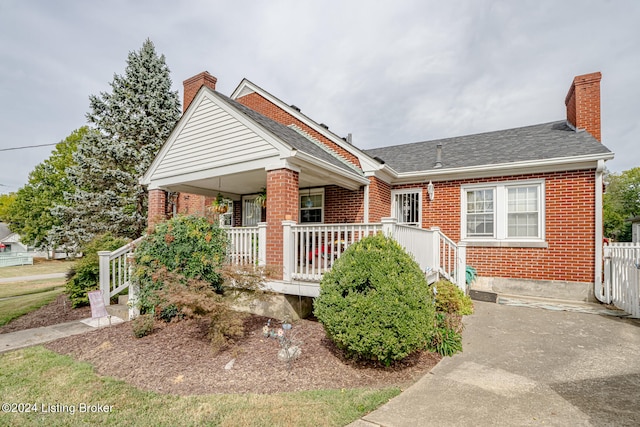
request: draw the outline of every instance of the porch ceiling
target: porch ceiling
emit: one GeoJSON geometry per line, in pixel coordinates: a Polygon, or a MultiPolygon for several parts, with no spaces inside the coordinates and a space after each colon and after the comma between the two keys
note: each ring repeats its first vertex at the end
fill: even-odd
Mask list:
{"type": "MultiPolygon", "coordinates": [[[[256,169],[237,173],[215,176],[199,179],[168,184],[163,185],[163,189],[174,192],[182,192],[194,194],[199,194],[214,197],[219,193],[233,200],[240,200],[242,195],[253,194],[257,193],[266,186],[267,173],[265,169],[256,169]]],[[[336,177],[328,173],[320,173],[316,170],[312,170],[308,168],[301,168],[299,176],[299,188],[316,187],[320,187],[330,185],[335,185],[344,186],[344,182],[336,177]]]]}

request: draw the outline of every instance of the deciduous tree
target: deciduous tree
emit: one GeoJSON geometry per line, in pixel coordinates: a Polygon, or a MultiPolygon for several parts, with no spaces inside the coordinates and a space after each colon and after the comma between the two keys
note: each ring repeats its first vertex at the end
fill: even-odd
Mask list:
{"type": "Polygon", "coordinates": [[[640,167],[636,167],[618,174],[609,174],[607,178],[608,183],[604,198],[604,218],[605,236],[612,238],[618,241],[631,241],[632,234],[629,219],[640,215],[640,167]]]}

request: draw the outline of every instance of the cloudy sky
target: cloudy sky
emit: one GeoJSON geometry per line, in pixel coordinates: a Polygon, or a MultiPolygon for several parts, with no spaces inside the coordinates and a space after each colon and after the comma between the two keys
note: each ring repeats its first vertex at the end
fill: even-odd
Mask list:
{"type": "MultiPolygon", "coordinates": [[[[640,166],[640,2],[634,0],[436,1],[415,0],[369,1],[236,0],[232,1],[124,0],[99,1],[73,0],[0,0],[0,149],[59,142],[85,123],[89,95],[109,90],[114,73],[123,75],[128,51],[138,50],[149,37],[169,65],[174,88],[182,94],[182,81],[206,69],[218,79],[217,89],[228,96],[244,76],[287,103],[299,106],[305,114],[330,126],[339,135],[353,134],[353,142],[362,149],[510,128],[565,119],[564,99],[574,75],[602,71],[602,141],[617,155],[606,167],[617,172],[640,166]]],[[[30,171],[49,156],[53,146],[0,152],[0,193],[15,191],[26,182],[30,171]]]]}

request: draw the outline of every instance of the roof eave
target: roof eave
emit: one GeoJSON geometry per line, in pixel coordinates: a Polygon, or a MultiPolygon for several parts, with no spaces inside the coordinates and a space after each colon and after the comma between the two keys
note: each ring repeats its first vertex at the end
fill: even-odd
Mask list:
{"type": "Polygon", "coordinates": [[[435,169],[423,171],[407,172],[397,173],[396,179],[393,180],[393,184],[418,181],[426,179],[441,181],[488,177],[517,174],[539,173],[578,170],[588,168],[596,168],[599,160],[610,160],[614,158],[614,153],[600,153],[598,154],[588,155],[576,157],[566,157],[551,159],[526,161],[488,165],[480,165],[467,167],[435,169]]]}
{"type": "Polygon", "coordinates": [[[247,79],[244,78],[229,97],[237,101],[237,97],[246,89],[258,93],[266,99],[285,111],[289,114],[307,125],[317,132],[329,139],[340,147],[358,158],[362,169],[366,172],[374,170],[377,162],[370,156],[354,145],[346,142],[340,137],[322,126],[301,112],[293,108],[278,98],[247,79]]]}

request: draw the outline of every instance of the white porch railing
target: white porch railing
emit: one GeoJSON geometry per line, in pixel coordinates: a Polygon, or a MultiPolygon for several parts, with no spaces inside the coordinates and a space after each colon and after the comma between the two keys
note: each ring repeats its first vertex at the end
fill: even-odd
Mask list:
{"type": "MultiPolygon", "coordinates": [[[[392,237],[411,254],[425,273],[435,273],[455,283],[466,292],[466,246],[462,243],[456,244],[448,238],[436,226],[428,230],[399,224],[392,218],[383,218],[382,223],[358,224],[330,224],[308,225],[297,224],[292,221],[283,221],[283,283],[290,284],[294,281],[319,282],[324,274],[349,246],[367,236],[380,232],[392,237]]],[[[98,253],[100,265],[100,285],[105,305],[109,305],[110,298],[129,287],[129,301],[134,305],[137,298],[137,291],[130,283],[133,250],[142,237],[113,252],[103,251],[98,253]]],[[[230,228],[226,230],[229,238],[228,261],[235,265],[245,264],[266,265],[266,223],[259,223],[257,227],[246,227],[230,228]]],[[[132,318],[136,313],[129,313],[132,318]]]]}
{"type": "Polygon", "coordinates": [[[413,226],[398,224],[394,218],[382,218],[384,233],[392,237],[412,255],[423,271],[427,272],[431,270],[448,280],[454,283],[462,290],[466,292],[466,245],[463,241],[457,244],[441,232],[439,227],[433,227],[429,229],[423,229],[413,226]]]}
{"type": "MultiPolygon", "coordinates": [[[[100,269],[99,278],[100,287],[105,305],[106,306],[110,305],[110,298],[115,295],[129,288],[129,301],[133,307],[137,297],[136,289],[130,283],[133,252],[138,243],[142,241],[146,236],[143,236],[112,252],[106,251],[98,251],[100,269]]],[[[130,308],[130,318],[136,316],[130,308]]]]}
{"type": "Polygon", "coordinates": [[[361,224],[300,225],[290,221],[283,221],[284,243],[283,280],[321,281],[322,276],[350,245],[367,236],[380,232],[392,237],[411,254],[425,273],[432,271],[453,282],[466,292],[466,246],[462,243],[457,245],[436,227],[428,230],[399,224],[392,218],[383,218],[381,223],[361,224]]]}
{"type": "Polygon", "coordinates": [[[614,243],[604,247],[604,273],[605,277],[602,295],[595,295],[599,300],[605,303],[613,303],[615,306],[631,315],[631,317],[640,318],[640,243],[614,243]]]}
{"type": "Polygon", "coordinates": [[[333,224],[311,225],[300,225],[284,220],[284,243],[285,251],[284,280],[294,279],[298,280],[317,281],[321,280],[323,273],[330,269],[333,262],[340,257],[347,247],[365,237],[376,233],[382,230],[382,225],[378,223],[364,224],[333,224]]]}
{"type": "Polygon", "coordinates": [[[264,265],[266,256],[266,246],[260,244],[266,241],[266,223],[260,223],[255,227],[235,227],[226,229],[230,242],[227,256],[230,263],[234,265],[253,264],[264,265]]]}

